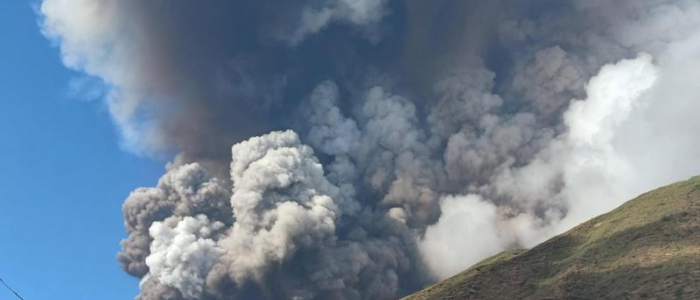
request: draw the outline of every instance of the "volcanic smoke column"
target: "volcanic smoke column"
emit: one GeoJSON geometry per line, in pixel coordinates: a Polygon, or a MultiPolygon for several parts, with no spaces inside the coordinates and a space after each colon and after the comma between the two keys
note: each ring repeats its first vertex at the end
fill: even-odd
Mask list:
{"type": "Polygon", "coordinates": [[[301,144],[298,136],[290,130],[252,138],[234,146],[231,168],[231,179],[234,184],[229,207],[224,203],[225,191],[195,163],[173,168],[162,178],[157,188],[136,190],[124,204],[124,212],[129,220],[130,239],[123,241],[124,251],[120,257],[126,269],[135,275],[143,277],[141,299],[234,299],[250,297],[273,297],[303,299],[323,298],[358,299],[365,297],[380,299],[389,298],[415,285],[420,277],[411,273],[420,268],[414,238],[403,224],[386,216],[363,210],[355,199],[342,195],[342,190],[328,180],[309,146],[301,144]]]}
{"type": "Polygon", "coordinates": [[[118,258],[126,272],[141,279],[139,299],[392,299],[423,287],[428,283],[451,275],[489,255],[511,247],[529,247],[650,188],[700,173],[699,139],[700,88],[693,79],[700,77],[700,2],[696,0],[518,0],[433,1],[363,0],[245,1],[43,0],[38,8],[43,33],[59,46],[65,66],[83,73],[103,89],[108,110],[120,132],[122,147],[137,154],[173,157],[156,187],[136,189],[123,206],[127,234],[118,258]]]}

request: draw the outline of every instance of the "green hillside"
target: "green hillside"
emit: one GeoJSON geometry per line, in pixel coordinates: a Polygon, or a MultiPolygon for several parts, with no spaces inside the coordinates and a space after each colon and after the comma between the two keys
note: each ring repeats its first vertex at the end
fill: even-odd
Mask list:
{"type": "Polygon", "coordinates": [[[578,299],[700,299],[700,176],[678,183],[646,193],[614,210],[591,220],[532,249],[504,252],[486,260],[455,276],[404,299],[409,300],[440,299],[535,299],[539,300],[578,299]]]}

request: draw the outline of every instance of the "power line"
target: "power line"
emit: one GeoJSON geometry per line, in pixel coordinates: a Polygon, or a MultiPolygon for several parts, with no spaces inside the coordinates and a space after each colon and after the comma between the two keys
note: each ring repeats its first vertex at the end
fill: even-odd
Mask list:
{"type": "Polygon", "coordinates": [[[24,300],[24,298],[23,298],[15,291],[1,278],[0,279],[0,283],[1,283],[19,299],[22,300],[24,300]]]}

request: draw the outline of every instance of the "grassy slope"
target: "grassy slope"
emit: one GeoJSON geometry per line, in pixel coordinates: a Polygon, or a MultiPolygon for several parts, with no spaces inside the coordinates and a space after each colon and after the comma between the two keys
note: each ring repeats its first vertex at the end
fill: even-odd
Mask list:
{"type": "Polygon", "coordinates": [[[700,299],[700,176],[687,181],[678,183],[644,194],[614,210],[591,220],[530,250],[524,250],[505,252],[488,259],[453,277],[406,298],[403,300],[448,299],[534,299],[543,300],[566,299],[700,299]]]}

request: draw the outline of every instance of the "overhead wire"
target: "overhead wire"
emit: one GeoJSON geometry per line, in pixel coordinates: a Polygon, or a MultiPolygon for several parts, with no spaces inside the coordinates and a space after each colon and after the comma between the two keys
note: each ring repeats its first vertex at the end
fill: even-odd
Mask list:
{"type": "Polygon", "coordinates": [[[23,298],[14,290],[1,278],[0,279],[0,283],[5,286],[6,290],[7,289],[15,295],[18,299],[23,300],[25,299],[23,298]]]}

